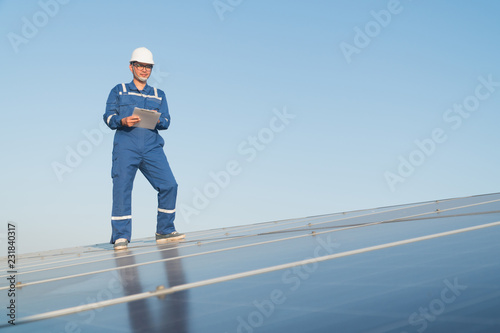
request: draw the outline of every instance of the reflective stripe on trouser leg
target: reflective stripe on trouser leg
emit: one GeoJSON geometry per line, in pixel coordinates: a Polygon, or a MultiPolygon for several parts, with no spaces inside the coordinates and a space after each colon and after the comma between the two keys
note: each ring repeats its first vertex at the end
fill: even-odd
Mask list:
{"type": "Polygon", "coordinates": [[[117,239],[122,238],[131,239],[132,222],[131,209],[131,198],[134,178],[140,161],[140,156],[131,152],[130,150],[124,151],[120,151],[116,145],[113,152],[112,174],[113,182],[113,203],[111,223],[112,225],[112,230],[111,243],[114,243],[117,239]]]}
{"type": "MultiPolygon", "coordinates": [[[[175,216],[175,209],[173,210],[166,210],[158,208],[157,223],[157,228],[156,232],[159,234],[167,234],[177,230],[175,228],[174,224],[175,216]]],[[[177,187],[176,186],[175,191],[177,191],[177,187]]]]}
{"type": "Polygon", "coordinates": [[[131,224],[132,220],[130,215],[128,216],[112,216],[111,222],[112,226],[112,234],[110,242],[112,245],[118,239],[122,238],[126,238],[130,243],[131,235],[131,224]]]}
{"type": "Polygon", "coordinates": [[[158,204],[157,227],[156,232],[160,234],[167,234],[175,231],[174,221],[175,217],[175,209],[177,194],[177,184],[166,157],[163,151],[163,147],[159,147],[154,149],[144,156],[140,168],[141,171],[151,184],[158,192],[158,204]]]}

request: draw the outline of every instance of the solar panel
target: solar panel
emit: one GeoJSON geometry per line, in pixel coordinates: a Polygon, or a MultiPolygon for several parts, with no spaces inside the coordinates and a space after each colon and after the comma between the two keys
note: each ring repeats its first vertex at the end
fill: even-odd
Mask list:
{"type": "MultiPolygon", "coordinates": [[[[185,242],[157,245],[152,237],[133,241],[127,250],[115,252],[109,243],[19,256],[16,269],[15,326],[10,325],[6,316],[1,327],[21,332],[282,332],[450,332],[493,332],[500,327],[498,312],[500,296],[498,255],[500,251],[500,193],[425,202],[293,219],[188,233],[185,242]]],[[[6,295],[10,287],[6,257],[1,259],[2,275],[0,292],[6,295]]]]}

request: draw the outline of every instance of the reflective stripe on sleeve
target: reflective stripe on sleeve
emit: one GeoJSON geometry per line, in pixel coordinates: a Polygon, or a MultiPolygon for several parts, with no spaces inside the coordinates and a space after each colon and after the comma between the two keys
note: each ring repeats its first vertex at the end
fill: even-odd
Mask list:
{"type": "Polygon", "coordinates": [[[110,120],[111,118],[117,114],[112,114],[114,115],[110,115],[107,119],[107,123],[109,126],[110,120]]]}

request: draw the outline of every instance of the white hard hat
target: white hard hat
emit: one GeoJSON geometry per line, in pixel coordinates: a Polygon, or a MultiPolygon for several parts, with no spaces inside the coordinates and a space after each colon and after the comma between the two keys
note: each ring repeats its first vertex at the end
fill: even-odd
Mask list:
{"type": "Polygon", "coordinates": [[[154,64],[153,57],[151,51],[144,47],[141,47],[134,50],[131,57],[130,62],[139,62],[147,64],[154,64]]]}

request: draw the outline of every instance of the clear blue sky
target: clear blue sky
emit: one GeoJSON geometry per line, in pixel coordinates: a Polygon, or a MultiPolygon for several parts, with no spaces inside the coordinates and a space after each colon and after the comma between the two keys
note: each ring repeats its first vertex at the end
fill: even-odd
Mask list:
{"type": "MultiPolygon", "coordinates": [[[[182,232],[300,217],[397,204],[497,192],[500,187],[498,175],[500,132],[499,1],[433,1],[429,0],[373,1],[270,1],[204,0],[182,1],[22,1],[0,1],[2,131],[1,135],[2,169],[0,176],[0,236],[4,245],[8,220],[17,223],[18,253],[23,253],[107,242],[110,236],[112,131],[104,127],[102,118],[108,93],[115,84],[132,80],[127,64],[133,49],[144,45],[153,52],[156,64],[150,83],[166,92],[173,125],[163,133],[166,153],[179,185],[176,226],[182,232]]],[[[156,220],[156,193],[138,172],[133,193],[133,239],[154,235],[156,220]]]]}

